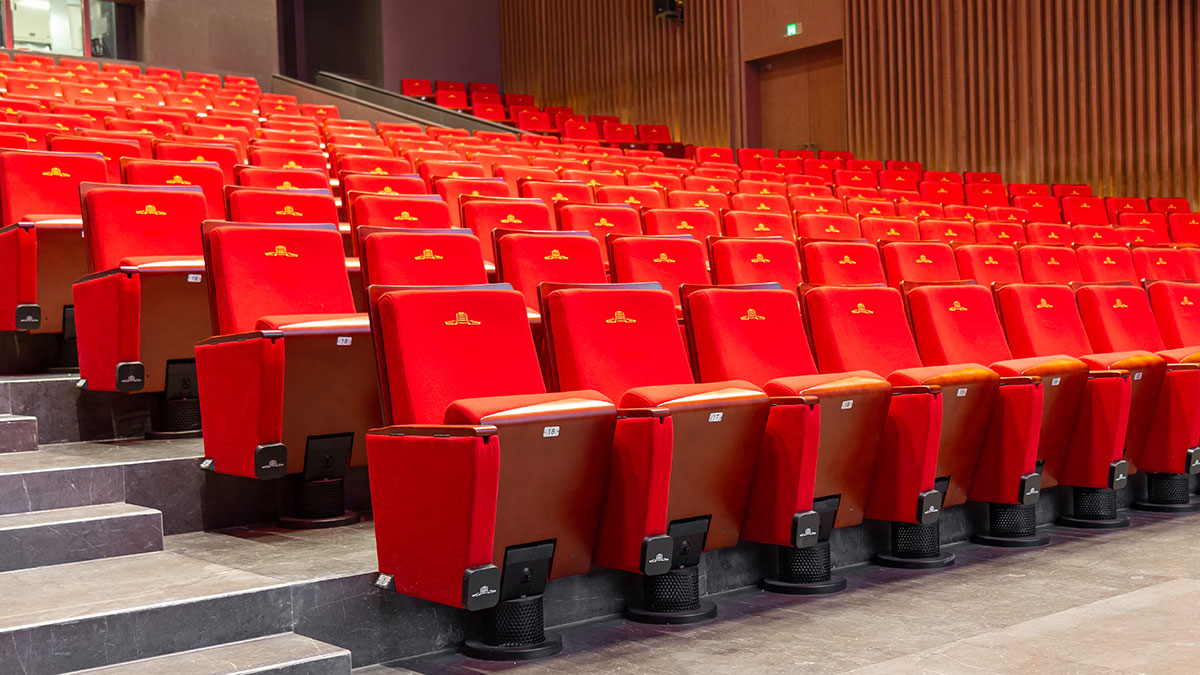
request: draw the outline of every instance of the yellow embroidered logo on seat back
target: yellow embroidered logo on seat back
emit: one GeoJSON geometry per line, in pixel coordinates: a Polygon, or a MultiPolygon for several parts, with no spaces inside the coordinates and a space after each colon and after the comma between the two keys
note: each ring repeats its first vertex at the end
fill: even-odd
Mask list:
{"type": "Polygon", "coordinates": [[[300,256],[287,250],[286,246],[280,245],[276,245],[274,250],[265,252],[264,256],[272,257],[296,258],[300,256]]]}
{"type": "Polygon", "coordinates": [[[466,312],[457,312],[454,319],[445,321],[445,325],[450,326],[462,325],[469,326],[474,326],[481,325],[481,321],[471,320],[466,312]]]}

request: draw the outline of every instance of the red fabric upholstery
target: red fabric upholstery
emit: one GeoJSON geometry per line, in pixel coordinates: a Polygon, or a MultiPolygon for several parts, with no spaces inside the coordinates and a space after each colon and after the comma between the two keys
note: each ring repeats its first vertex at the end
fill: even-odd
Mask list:
{"type": "Polygon", "coordinates": [[[280,190],[269,190],[245,188],[231,191],[228,195],[229,219],[234,222],[261,223],[328,223],[335,224],[339,222],[336,204],[332,194],[326,191],[280,190]]]}
{"type": "Polygon", "coordinates": [[[799,255],[796,246],[790,240],[755,238],[751,239],[719,239],[711,244],[713,280],[719,284],[742,284],[776,282],[794,294],[802,280],[799,255]]]}
{"type": "Polygon", "coordinates": [[[939,219],[944,217],[944,209],[940,204],[929,202],[902,202],[897,205],[897,215],[901,217],[910,218],[914,220],[919,220],[925,218],[937,218],[939,219]]]}
{"type": "Polygon", "coordinates": [[[606,283],[608,279],[601,254],[601,247],[595,237],[571,234],[554,233],[538,234],[512,233],[504,236],[497,242],[500,276],[499,281],[509,283],[524,296],[527,308],[539,308],[538,284],[542,282],[581,283],[606,283]]]}
{"type": "Polygon", "coordinates": [[[1132,250],[1133,263],[1139,277],[1144,279],[1173,281],[1188,280],[1196,280],[1190,264],[1184,252],[1180,249],[1152,247],[1139,247],[1132,250]]]}
{"type": "Polygon", "coordinates": [[[274,169],[258,167],[239,167],[236,173],[239,186],[280,190],[307,189],[327,190],[331,187],[327,175],[323,172],[307,169],[274,169]]]}
{"type": "Polygon", "coordinates": [[[973,279],[981,285],[990,286],[994,283],[1019,283],[1023,280],[1016,250],[1007,245],[965,245],[954,250],[960,276],[965,279],[973,279]]]}
{"type": "Polygon", "coordinates": [[[708,210],[699,208],[672,208],[670,209],[650,209],[644,213],[646,233],[650,235],[689,235],[702,242],[711,236],[719,236],[721,232],[718,217],[708,210]]]}
{"type": "Polygon", "coordinates": [[[921,367],[921,361],[907,323],[899,293],[895,289],[876,287],[823,287],[812,289],[805,297],[810,314],[814,350],[822,372],[841,372],[853,370],[868,370],[884,377],[897,369],[921,367]]]}
{"type": "Polygon", "coordinates": [[[1123,247],[1097,246],[1082,246],[1075,250],[1083,281],[1107,283],[1114,282],[1137,282],[1139,277],[1134,265],[1130,251],[1123,247]]]}
{"type": "Polygon", "coordinates": [[[182,162],[139,159],[126,162],[124,166],[125,178],[128,183],[136,185],[193,186],[202,189],[205,198],[207,219],[225,219],[224,199],[222,189],[224,181],[220,167],[214,163],[198,162],[182,162]]]}
{"type": "Polygon", "coordinates": [[[1158,282],[1148,286],[1148,294],[1159,330],[1167,349],[1177,349],[1200,344],[1200,294],[1200,290],[1194,284],[1173,282],[1158,282]]]}
{"type": "Polygon", "coordinates": [[[346,271],[340,234],[330,229],[225,226],[214,229],[209,236],[210,265],[217,334],[243,333],[254,330],[260,317],[271,315],[353,313],[354,304],[346,271]]]}
{"type": "Polygon", "coordinates": [[[958,219],[924,219],[918,222],[918,228],[922,239],[928,241],[940,241],[948,243],[975,243],[974,227],[969,221],[958,219]]]}
{"type": "Polygon", "coordinates": [[[887,283],[878,251],[874,245],[861,242],[828,242],[816,241],[803,245],[803,264],[807,281],[814,284],[842,285],[865,284],[880,284],[887,283]]]}
{"type": "Polygon", "coordinates": [[[400,285],[404,286],[427,285],[466,285],[487,283],[487,275],[477,239],[459,231],[436,232],[422,231],[407,231],[398,229],[390,232],[374,232],[367,235],[362,242],[364,285],[400,285]]]}
{"type": "Polygon", "coordinates": [[[1039,196],[1017,196],[1013,198],[1013,206],[1026,210],[1029,214],[1029,222],[1058,223],[1063,223],[1063,217],[1059,205],[1058,200],[1053,197],[1039,196]]]}
{"type": "Polygon", "coordinates": [[[1009,206],[1009,199],[1004,185],[991,182],[968,182],[963,186],[967,205],[988,207],[1009,206]]]}
{"type": "Polygon", "coordinates": [[[902,218],[889,218],[865,217],[860,220],[860,227],[863,238],[870,242],[893,241],[920,241],[919,228],[914,221],[902,218]]]}
{"type": "Polygon", "coordinates": [[[845,214],[845,205],[843,201],[839,199],[831,197],[793,197],[791,204],[794,211],[798,214],[820,214],[824,215],[841,214],[845,214]]]}
{"type": "Polygon", "coordinates": [[[959,279],[954,251],[949,245],[938,242],[893,242],[882,246],[882,255],[888,284],[900,290],[903,281],[915,282],[946,281],[959,279]]]}
{"type": "Polygon", "coordinates": [[[985,221],[975,224],[975,240],[979,243],[999,243],[1011,246],[1019,242],[1022,243],[1026,241],[1025,229],[1020,223],[1010,222],[985,221]]]}
{"type": "Polygon", "coordinates": [[[355,227],[369,226],[414,229],[441,229],[450,227],[450,214],[445,202],[440,200],[426,197],[407,197],[384,195],[366,194],[357,196],[352,201],[350,212],[351,223],[355,227]]]}
{"type": "Polygon", "coordinates": [[[1068,248],[1033,245],[1021,247],[1018,251],[1023,278],[1027,283],[1045,283],[1066,284],[1083,280],[1075,252],[1068,248]]]}
{"type": "Polygon", "coordinates": [[[848,240],[858,240],[862,237],[857,217],[847,215],[832,215],[806,213],[796,216],[796,225],[798,236],[802,239],[848,240]]]}
{"type": "Polygon", "coordinates": [[[947,182],[934,182],[928,181],[928,171],[925,180],[918,184],[918,188],[922,200],[944,205],[964,204],[964,189],[963,184],[947,182]]]}
{"type": "Polygon", "coordinates": [[[1103,198],[1087,196],[1066,196],[1061,199],[1062,216],[1065,223],[1076,225],[1106,225],[1110,224],[1109,218],[1103,198]]]}
{"type": "Polygon", "coordinates": [[[1051,246],[1069,246],[1073,241],[1074,234],[1070,226],[1059,223],[1029,222],[1025,228],[1028,243],[1051,246]]]}
{"type": "Polygon", "coordinates": [[[681,284],[706,284],[710,282],[706,264],[703,245],[695,239],[670,237],[623,237],[612,242],[612,258],[611,263],[613,278],[617,283],[638,282],[657,282],[679,302],[679,288],[681,284]]]}
{"type": "Polygon", "coordinates": [[[726,213],[724,218],[725,234],[732,237],[781,237],[791,240],[795,240],[795,232],[791,216],[787,213],[732,211],[726,213]]]}

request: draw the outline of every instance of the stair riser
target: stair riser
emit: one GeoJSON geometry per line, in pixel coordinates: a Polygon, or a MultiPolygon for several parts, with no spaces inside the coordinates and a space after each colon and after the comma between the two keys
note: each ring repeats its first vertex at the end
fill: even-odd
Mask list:
{"type": "Polygon", "coordinates": [[[0,664],[21,664],[23,675],[51,675],[146,658],[291,631],[291,588],[280,587],[260,591],[212,597],[201,601],[155,607],[124,613],[92,617],[0,632],[0,664]]]}
{"type": "Polygon", "coordinates": [[[37,451],[38,443],[37,431],[38,427],[36,418],[27,416],[0,416],[0,453],[13,452],[37,451]]]}
{"type": "Polygon", "coordinates": [[[113,392],[90,392],[77,387],[78,376],[31,376],[22,379],[0,381],[10,413],[34,417],[38,420],[38,442],[42,444],[135,437],[142,436],[149,427],[152,406],[156,404],[156,394],[129,394],[113,392]]]}
{"type": "Polygon", "coordinates": [[[130,515],[66,522],[50,523],[34,526],[0,530],[0,571],[6,571],[156,551],[163,549],[162,515],[153,511],[130,515]]]}
{"type": "Polygon", "coordinates": [[[59,470],[35,471],[0,475],[0,515],[125,501],[124,488],[124,466],[102,466],[59,470]]]}

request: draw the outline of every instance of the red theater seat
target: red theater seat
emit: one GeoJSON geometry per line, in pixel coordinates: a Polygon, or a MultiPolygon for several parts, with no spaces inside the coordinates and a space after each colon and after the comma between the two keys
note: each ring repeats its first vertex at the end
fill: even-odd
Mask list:
{"type": "Polygon", "coordinates": [[[344,513],[339,482],[349,467],[365,465],[364,432],[380,425],[379,391],[368,317],[356,313],[341,236],[334,225],[248,225],[236,223],[206,224],[205,254],[215,336],[195,348],[207,469],[223,474],[267,480],[299,473],[298,491],[321,490],[326,498],[317,503],[298,498],[294,518],[325,525],[357,520],[344,513]]]}
{"type": "Polygon", "coordinates": [[[883,245],[881,251],[888,284],[896,289],[903,290],[903,283],[941,282],[959,280],[954,251],[947,243],[924,241],[922,242],[894,242],[883,245]]]}
{"type": "Polygon", "coordinates": [[[847,285],[884,284],[886,280],[878,249],[873,244],[855,241],[814,241],[803,245],[803,267],[807,281],[812,284],[825,285],[847,285]]]}
{"type": "MultiPolygon", "coordinates": [[[[995,450],[985,441],[987,424],[996,401],[1000,379],[998,373],[972,362],[943,365],[923,364],[909,328],[900,293],[894,289],[867,287],[842,288],[829,286],[810,289],[803,297],[810,320],[817,362],[822,372],[868,371],[885,378],[895,387],[904,387],[909,396],[894,400],[888,416],[892,419],[875,470],[866,517],[900,523],[899,532],[915,527],[936,533],[939,510],[968,500],[977,467],[994,459],[995,450]]],[[[924,558],[930,567],[951,564],[953,555],[939,556],[935,535],[925,551],[901,553],[902,546],[894,546],[894,557],[924,558]]],[[[1018,495],[1014,484],[1010,499],[1018,495]]]]}
{"type": "MultiPolygon", "coordinates": [[[[671,295],[658,289],[556,289],[544,297],[554,384],[559,390],[594,389],[618,402],[619,412],[604,509],[597,538],[595,563],[632,572],[646,572],[645,538],[666,535],[676,541],[667,579],[693,589],[700,551],[732,547],[739,539],[770,404],[766,395],[754,385],[739,380],[695,384],[671,295]]],[[[696,589],[681,595],[687,601],[677,618],[665,615],[653,592],[663,581],[647,580],[645,605],[626,613],[637,621],[676,622],[687,616],[691,622],[715,615],[715,607],[700,600],[696,589]]]]}
{"type": "MultiPolygon", "coordinates": [[[[1117,443],[1103,435],[1111,421],[1103,419],[1109,409],[1096,405],[1113,384],[1119,394],[1121,382],[1098,372],[1093,379],[1085,362],[1062,354],[1014,359],[997,314],[992,293],[979,285],[922,286],[911,291],[907,297],[922,359],[927,364],[941,365],[969,360],[986,364],[1002,376],[1000,393],[987,434],[994,450],[985,453],[975,473],[970,498],[1001,504],[1018,504],[1029,510],[1041,490],[1060,483],[1088,486],[1089,482],[1075,483],[1079,476],[1092,471],[1107,472],[1117,443]],[[1033,411],[1022,398],[1030,393],[1041,400],[1039,418],[1027,414],[1033,411]],[[1033,460],[1041,462],[1040,481],[1033,460]],[[1005,452],[1014,445],[1026,451],[1005,452]],[[1094,438],[1087,433],[1093,429],[1099,432],[1094,438]],[[1031,378],[1021,385],[1019,378],[1031,378]],[[1041,391],[1028,391],[1031,386],[1041,391]]],[[[1033,537],[1035,523],[1031,517],[1021,527],[1000,526],[1022,537],[1033,537]]],[[[993,516],[1005,509],[992,506],[993,516]]]]}
{"type": "Polygon", "coordinates": [[[45,333],[62,333],[66,310],[71,304],[71,284],[87,272],[85,247],[80,235],[82,230],[79,185],[86,182],[103,183],[108,179],[105,163],[101,156],[9,150],[0,152],[0,308],[0,330],[22,330],[45,333]]]}
{"type": "Polygon", "coordinates": [[[133,185],[153,185],[179,187],[184,186],[192,186],[201,188],[206,200],[206,218],[219,220],[225,217],[223,186],[223,175],[220,167],[214,163],[204,162],[184,162],[143,159],[133,159],[123,162],[124,181],[133,185]]]}
{"type": "Polygon", "coordinates": [[[81,377],[90,391],[157,392],[182,386],[184,391],[171,391],[172,398],[196,398],[195,381],[194,373],[190,373],[195,343],[212,335],[208,305],[200,227],[207,216],[207,202],[200,187],[85,186],[83,227],[89,274],[72,285],[81,377]]]}
{"type": "MultiPolygon", "coordinates": [[[[1109,467],[1102,466],[1103,462],[1087,463],[1062,482],[1095,490],[1116,489],[1123,485],[1129,469],[1122,465],[1122,448],[1126,460],[1138,457],[1142,453],[1154,413],[1155,404],[1165,371],[1165,363],[1162,358],[1146,352],[1116,352],[1096,353],[1088,338],[1073,292],[1067,286],[1014,284],[999,289],[997,296],[1010,347],[1017,358],[1063,354],[1079,358],[1095,371],[1119,371],[1109,377],[1123,381],[1123,385],[1109,384],[1110,388],[1131,393],[1115,392],[1100,407],[1092,429],[1088,434],[1096,444],[1107,438],[1115,441],[1109,467]]],[[[1115,503],[1109,508],[1097,509],[1093,515],[1109,521],[1115,519],[1115,503]]]]}
{"type": "Polygon", "coordinates": [[[615,283],[635,283],[656,282],[679,302],[681,284],[705,285],[710,283],[703,244],[689,236],[633,236],[614,238],[609,242],[612,278],[615,283]]]}
{"type": "Polygon", "coordinates": [[[804,213],[796,216],[796,228],[798,236],[802,239],[827,240],[856,240],[862,237],[858,219],[849,215],[831,215],[804,213]]]}
{"type": "Polygon", "coordinates": [[[998,245],[964,245],[955,249],[955,256],[961,278],[975,280],[979,285],[990,286],[996,284],[1021,283],[1023,279],[1016,250],[1010,246],[998,245]]]}
{"type": "Polygon", "coordinates": [[[720,285],[742,284],[777,283],[794,295],[802,280],[798,250],[791,239],[755,237],[751,238],[739,238],[735,236],[710,241],[713,281],[720,285]]]}
{"type": "MultiPolygon", "coordinates": [[[[1138,286],[1088,285],[1076,291],[1079,310],[1089,341],[1095,349],[1129,354],[1153,352],[1168,362],[1142,451],[1126,455],[1133,471],[1148,472],[1150,503],[1160,501],[1155,484],[1165,480],[1186,481],[1200,455],[1193,450],[1200,432],[1200,346],[1191,345],[1175,349],[1168,349],[1159,331],[1146,292],[1138,286]]],[[[1167,502],[1186,507],[1188,500],[1185,489],[1184,494],[1167,502]]]]}
{"type": "Polygon", "coordinates": [[[729,211],[724,218],[724,229],[725,235],[733,237],[779,237],[794,241],[796,237],[793,221],[790,215],[786,213],[735,211],[729,211]]]}
{"type": "Polygon", "coordinates": [[[650,235],[688,235],[701,242],[707,241],[708,237],[721,235],[720,222],[712,212],[702,208],[673,208],[671,209],[652,209],[644,212],[645,232],[650,235]]]}
{"type": "Polygon", "coordinates": [[[603,262],[608,265],[608,253],[606,243],[608,234],[625,235],[638,235],[643,234],[641,219],[637,210],[633,206],[609,204],[597,205],[569,204],[563,206],[559,211],[559,219],[562,230],[572,232],[588,232],[599,241],[603,262]]]}
{"type": "MultiPolygon", "coordinates": [[[[546,393],[520,295],[510,290],[474,289],[449,292],[424,289],[390,290],[385,287],[372,296],[386,421],[397,426],[371,430],[368,443],[379,569],[397,579],[396,591],[431,601],[472,610],[514,604],[538,616],[529,623],[541,626],[541,595],[547,579],[585,573],[603,556],[595,536],[604,521],[605,482],[596,478],[607,474],[618,411],[609,399],[593,390],[546,393]]],[[[541,630],[514,645],[486,648],[492,656],[549,642],[541,630]]],[[[643,502],[640,518],[661,519],[643,502]]],[[[485,619],[494,626],[496,614],[485,619]]]]}
{"type": "Polygon", "coordinates": [[[487,283],[487,275],[478,240],[464,229],[412,230],[367,227],[357,229],[364,285],[425,286],[457,286],[487,283]]]}
{"type": "Polygon", "coordinates": [[[767,589],[800,592],[796,586],[815,592],[834,590],[841,585],[829,576],[829,564],[818,565],[812,578],[800,578],[783,562],[805,560],[827,548],[831,529],[861,524],[867,505],[893,388],[884,380],[866,371],[818,374],[811,355],[796,296],[786,291],[763,289],[700,289],[686,296],[687,330],[694,357],[694,369],[702,382],[719,382],[739,377],[764,388],[776,401],[788,397],[813,397],[819,402],[820,434],[807,426],[804,418],[788,420],[788,408],[772,408],[767,421],[768,438],[775,434],[803,442],[800,463],[786,463],[785,445],[764,446],[741,538],[781,546],[779,583],[768,579],[767,589]],[[820,514],[819,534],[806,541],[796,541],[798,514],[809,508],[820,514]],[[804,544],[812,553],[794,547],[804,544]]]}
{"type": "Polygon", "coordinates": [[[884,241],[920,241],[920,236],[918,225],[914,221],[902,218],[863,217],[859,223],[862,237],[868,241],[876,243],[884,241]]]}
{"type": "Polygon", "coordinates": [[[1019,248],[1018,252],[1023,279],[1029,283],[1050,283],[1063,285],[1083,281],[1075,251],[1069,248],[1052,246],[1030,245],[1019,248]]]}
{"type": "Polygon", "coordinates": [[[1127,282],[1137,283],[1139,278],[1130,251],[1122,247],[1098,246],[1080,246],[1075,250],[1083,282],[1102,283],[1127,282]]]}
{"type": "Polygon", "coordinates": [[[1061,199],[1063,222],[1073,225],[1109,225],[1110,223],[1103,199],[1098,197],[1082,196],[1066,196],[1061,199]]]}
{"type": "Polygon", "coordinates": [[[538,288],[540,283],[563,284],[603,284],[608,282],[600,243],[586,232],[553,232],[541,233],[519,232],[496,232],[496,245],[497,281],[508,283],[523,296],[532,316],[536,316],[540,305],[538,288]]]}

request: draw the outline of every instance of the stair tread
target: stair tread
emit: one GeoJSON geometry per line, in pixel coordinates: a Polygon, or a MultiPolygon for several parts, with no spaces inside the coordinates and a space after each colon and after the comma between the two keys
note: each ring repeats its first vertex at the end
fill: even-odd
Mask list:
{"type": "Polygon", "coordinates": [[[213,563],[164,552],[152,552],[18,570],[0,573],[0,596],[7,600],[0,608],[0,632],[36,625],[76,621],[87,617],[108,615],[153,607],[204,600],[212,597],[264,591],[287,585],[279,580],[213,563]],[[106,589],[103,594],[95,593],[98,588],[106,589]]]}
{"type": "Polygon", "coordinates": [[[123,503],[109,503],[104,504],[62,508],[0,515],[0,530],[26,528],[90,520],[158,514],[162,514],[155,509],[123,503]]]}
{"type": "Polygon", "coordinates": [[[197,439],[159,440],[128,439],[119,441],[99,442],[79,442],[43,445],[35,452],[0,453],[0,475],[125,465],[168,460],[199,458],[203,457],[203,440],[197,439]]]}
{"type": "MultiPolygon", "coordinates": [[[[251,673],[277,666],[309,661],[316,661],[349,654],[348,650],[293,633],[285,633],[240,642],[230,643],[90,669],[75,672],[82,674],[120,673],[128,675],[172,673],[176,675],[212,675],[238,673],[251,673]]],[[[349,659],[345,658],[345,673],[349,673],[349,659]]]]}

